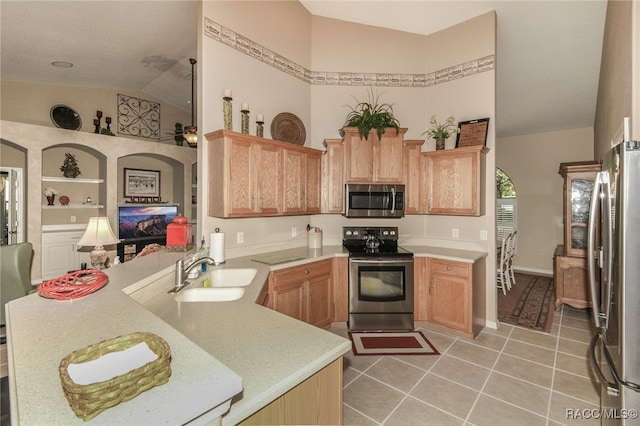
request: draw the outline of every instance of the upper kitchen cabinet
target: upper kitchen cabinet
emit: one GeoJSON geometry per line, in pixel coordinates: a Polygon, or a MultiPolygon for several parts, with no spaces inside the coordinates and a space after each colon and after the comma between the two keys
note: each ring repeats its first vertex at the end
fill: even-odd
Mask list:
{"type": "Polygon", "coordinates": [[[423,192],[423,173],[421,148],[425,140],[408,140],[404,142],[404,171],[405,195],[405,214],[419,214],[424,212],[424,199],[421,195],[423,192]]]}
{"type": "Polygon", "coordinates": [[[423,153],[424,159],[424,179],[423,183],[426,193],[426,204],[425,208],[427,214],[452,215],[480,216],[485,214],[485,201],[483,196],[485,189],[485,169],[486,155],[490,149],[484,146],[472,146],[453,149],[435,151],[423,153]]]}
{"type": "Polygon", "coordinates": [[[344,209],[344,147],[342,143],[342,139],[325,139],[324,143],[326,150],[322,155],[322,213],[343,213],[344,209]]]}
{"type": "Polygon", "coordinates": [[[352,127],[344,127],[344,134],[345,172],[346,170],[345,183],[403,183],[403,177],[404,135],[408,129],[402,127],[398,132],[393,128],[387,128],[380,139],[375,130],[371,130],[367,139],[362,139],[359,134],[358,128],[352,127]]]}
{"type": "Polygon", "coordinates": [[[208,162],[210,177],[208,185],[209,215],[215,217],[241,217],[308,214],[320,212],[321,160],[321,151],[225,130],[220,130],[206,135],[209,146],[209,158],[208,162]]]}

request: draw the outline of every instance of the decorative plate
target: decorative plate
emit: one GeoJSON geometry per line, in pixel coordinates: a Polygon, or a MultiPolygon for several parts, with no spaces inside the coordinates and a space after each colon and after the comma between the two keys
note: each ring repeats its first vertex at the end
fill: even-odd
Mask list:
{"type": "Polygon", "coordinates": [[[303,123],[295,114],[284,112],[275,116],[271,124],[271,137],[275,140],[291,143],[303,146],[306,139],[306,131],[303,123]]]}
{"type": "Polygon", "coordinates": [[[68,196],[64,195],[63,195],[59,197],[59,200],[62,205],[68,205],[70,201],[70,198],[68,196]]]}
{"type": "Polygon", "coordinates": [[[69,107],[64,105],[56,105],[51,108],[50,112],[50,116],[52,121],[57,127],[70,130],[80,130],[82,124],[81,119],[79,115],[76,111],[69,107]]]}

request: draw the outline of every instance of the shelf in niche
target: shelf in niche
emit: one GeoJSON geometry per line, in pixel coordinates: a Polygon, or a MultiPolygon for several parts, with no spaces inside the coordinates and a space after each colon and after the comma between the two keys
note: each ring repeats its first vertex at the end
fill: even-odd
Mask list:
{"type": "Polygon", "coordinates": [[[97,209],[104,208],[104,205],[92,204],[71,204],[67,205],[43,205],[42,208],[45,209],[97,209]]]}
{"type": "Polygon", "coordinates": [[[94,184],[97,183],[99,184],[104,182],[104,179],[92,178],[71,178],[59,177],[43,176],[42,179],[43,182],[63,182],[68,183],[66,182],[75,183],[90,183],[94,184]]]}

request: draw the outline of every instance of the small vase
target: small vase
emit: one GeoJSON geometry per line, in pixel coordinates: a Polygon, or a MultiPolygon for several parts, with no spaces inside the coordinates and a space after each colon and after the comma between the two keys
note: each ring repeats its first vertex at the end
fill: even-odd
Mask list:
{"type": "Polygon", "coordinates": [[[48,204],[49,206],[54,205],[55,197],[56,196],[52,195],[50,196],[46,196],[48,204]]]}
{"type": "Polygon", "coordinates": [[[444,150],[445,148],[445,138],[440,138],[436,139],[436,150],[444,150]]]}

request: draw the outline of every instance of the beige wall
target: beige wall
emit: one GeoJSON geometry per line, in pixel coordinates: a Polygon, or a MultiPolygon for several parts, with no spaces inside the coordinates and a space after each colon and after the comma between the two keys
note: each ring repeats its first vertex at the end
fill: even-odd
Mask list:
{"type": "MultiPolygon", "coordinates": [[[[179,122],[186,124],[191,122],[191,113],[162,102],[146,94],[126,90],[44,84],[40,83],[9,81],[1,81],[0,117],[2,120],[34,124],[50,127],[55,127],[50,118],[50,109],[55,105],[63,104],[75,110],[81,116],[82,128],[78,131],[93,133],[95,128],[93,122],[98,110],[103,111],[102,127],[106,127],[105,117],[112,117],[111,131],[118,135],[116,127],[118,94],[136,97],[161,104],[161,122],[160,126],[161,138],[170,138],[164,143],[176,144],[170,136],[174,131],[174,123],[179,122]]],[[[150,139],[122,135],[135,139],[146,140],[150,139]]]]}
{"type": "Polygon", "coordinates": [[[553,270],[553,256],[556,245],[563,243],[563,179],[558,173],[560,163],[567,162],[593,160],[593,128],[582,128],[570,130],[551,132],[498,139],[496,153],[496,166],[508,174],[514,184],[517,195],[517,215],[518,245],[514,265],[521,270],[551,274],[553,270]]]}
{"type": "MultiPolygon", "coordinates": [[[[598,93],[595,122],[594,126],[595,134],[595,159],[601,159],[603,154],[610,149],[612,143],[620,134],[624,117],[632,117],[632,86],[640,84],[640,71],[636,58],[635,73],[633,73],[632,51],[633,47],[637,50],[640,43],[637,37],[633,39],[633,27],[637,28],[639,24],[637,14],[634,16],[633,10],[639,9],[638,2],[610,0],[607,7],[598,93]]],[[[640,123],[638,117],[640,111],[636,110],[634,120],[635,138],[640,134],[640,123]]]]}

